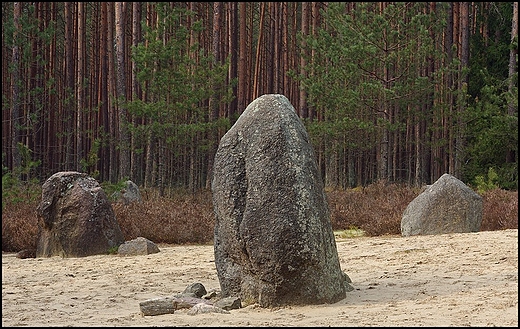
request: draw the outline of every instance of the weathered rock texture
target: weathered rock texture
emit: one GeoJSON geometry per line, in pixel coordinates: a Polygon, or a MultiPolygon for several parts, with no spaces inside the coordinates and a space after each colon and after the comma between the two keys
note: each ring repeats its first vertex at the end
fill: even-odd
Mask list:
{"type": "Polygon", "coordinates": [[[126,187],[119,191],[114,192],[112,195],[113,200],[117,200],[117,202],[121,202],[125,204],[129,204],[135,202],[142,202],[142,199],[139,188],[135,183],[130,180],[125,181],[126,187]]]}
{"type": "Polygon", "coordinates": [[[467,186],[460,180],[449,174],[443,174],[434,184],[427,186],[425,190],[414,199],[409,204],[403,213],[401,223],[401,232],[403,236],[440,234],[449,233],[479,232],[482,221],[482,198],[477,193],[467,186]]]}
{"type": "Polygon", "coordinates": [[[256,302],[263,307],[294,304],[310,304],[333,303],[346,297],[344,273],[341,271],[326,198],[312,147],[306,130],[287,98],[282,95],[270,94],[259,97],[250,104],[229,131],[222,137],[215,157],[212,187],[214,209],[216,217],[214,236],[214,247],[216,267],[223,297],[233,296],[240,297],[245,306],[256,302]]]}
{"type": "Polygon", "coordinates": [[[50,177],[42,186],[42,199],[37,208],[38,223],[39,231],[36,256],[41,257],[61,256],[66,257],[80,257],[106,253],[112,248],[116,248],[125,241],[122,232],[116,219],[111,205],[98,182],[93,178],[84,173],[74,172],[58,172],[50,177]]]}
{"type": "Polygon", "coordinates": [[[194,307],[196,305],[204,303],[209,305],[213,305],[211,301],[199,298],[186,296],[170,296],[166,297],[162,297],[149,299],[139,303],[142,315],[146,316],[150,315],[173,314],[176,310],[190,308],[194,307]]]}
{"type": "Polygon", "coordinates": [[[202,298],[205,294],[206,296],[207,292],[205,288],[201,283],[197,282],[188,286],[183,292],[183,294],[193,294],[198,298],[202,298]]]}
{"type": "Polygon", "coordinates": [[[127,256],[146,255],[160,252],[158,246],[150,240],[143,237],[137,237],[137,238],[126,242],[120,245],[118,249],[118,254],[122,256],[127,256]]]}

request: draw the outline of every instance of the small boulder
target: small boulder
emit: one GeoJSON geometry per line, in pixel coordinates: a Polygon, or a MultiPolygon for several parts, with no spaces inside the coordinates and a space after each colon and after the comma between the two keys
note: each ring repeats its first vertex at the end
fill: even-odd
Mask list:
{"type": "Polygon", "coordinates": [[[152,316],[164,314],[173,314],[176,310],[183,309],[190,309],[196,305],[201,304],[205,304],[212,305],[212,302],[208,300],[194,297],[182,296],[169,296],[167,297],[162,297],[154,298],[143,301],[139,303],[141,314],[144,316],[152,316]]]}
{"type": "Polygon", "coordinates": [[[111,197],[112,197],[112,200],[116,200],[127,205],[134,202],[142,202],[142,199],[139,188],[135,183],[130,180],[125,181],[126,187],[122,189],[119,191],[114,192],[111,197]]]}
{"type": "Polygon", "coordinates": [[[220,308],[226,310],[238,309],[242,307],[241,300],[239,297],[227,297],[219,300],[215,302],[215,306],[220,308]]]}
{"type": "Polygon", "coordinates": [[[58,172],[51,176],[42,186],[42,199],[37,208],[38,226],[39,230],[36,257],[49,257],[53,256],[72,257],[80,257],[108,253],[112,248],[117,247],[124,242],[124,237],[116,218],[112,207],[104,191],[97,181],[86,173],[73,172],[58,172]]]}
{"type": "Polygon", "coordinates": [[[190,284],[190,285],[186,287],[186,288],[183,292],[183,294],[194,294],[195,297],[200,298],[201,298],[208,293],[207,292],[203,284],[197,282],[197,283],[190,284]]]}
{"type": "Polygon", "coordinates": [[[171,314],[175,313],[176,309],[176,305],[174,305],[174,298],[170,297],[157,297],[159,298],[154,298],[143,301],[139,303],[140,311],[143,316],[152,316],[166,314],[171,314]]]}
{"type": "Polygon", "coordinates": [[[426,187],[423,192],[410,202],[403,213],[401,223],[401,232],[403,236],[454,233],[479,232],[481,227],[483,206],[481,196],[467,186],[460,180],[449,174],[443,174],[435,183],[426,187]]]}
{"type": "Polygon", "coordinates": [[[204,303],[200,303],[195,305],[186,313],[189,315],[205,314],[209,313],[213,313],[230,314],[230,312],[228,311],[215,306],[204,303]]]}
{"type": "Polygon", "coordinates": [[[160,252],[158,246],[150,240],[143,237],[137,237],[137,238],[126,242],[120,245],[118,249],[118,254],[123,256],[127,256],[146,255],[160,252]]]}

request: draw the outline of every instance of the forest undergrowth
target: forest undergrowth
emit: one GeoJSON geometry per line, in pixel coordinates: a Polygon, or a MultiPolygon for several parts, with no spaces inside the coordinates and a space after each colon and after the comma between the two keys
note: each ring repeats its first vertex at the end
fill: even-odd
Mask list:
{"type": "MultiPolygon", "coordinates": [[[[141,189],[142,202],[127,204],[112,202],[115,215],[123,232],[126,241],[139,237],[144,237],[156,243],[179,244],[211,244],[213,240],[214,216],[211,193],[208,189],[194,194],[176,191],[166,196],[160,196],[156,189],[141,189]]],[[[356,230],[366,236],[399,235],[401,216],[407,205],[422,192],[420,188],[381,182],[365,187],[343,190],[326,189],[326,193],[329,207],[332,227],[334,231],[356,230]]],[[[38,228],[36,210],[41,198],[41,186],[29,186],[14,193],[2,193],[2,252],[15,252],[26,249],[35,249],[38,236],[38,228]]],[[[480,193],[483,199],[483,217],[481,231],[512,229],[518,229],[518,191],[510,191],[497,188],[480,193]]]]}

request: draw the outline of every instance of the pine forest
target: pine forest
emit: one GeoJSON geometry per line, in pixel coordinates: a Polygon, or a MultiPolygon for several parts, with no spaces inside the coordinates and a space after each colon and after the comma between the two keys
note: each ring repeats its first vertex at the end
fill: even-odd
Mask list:
{"type": "Polygon", "coordinates": [[[214,156],[220,140],[251,101],[264,94],[283,94],[291,101],[309,134],[326,188],[346,189],[383,181],[419,186],[432,183],[447,172],[473,186],[489,181],[507,190],[518,190],[518,2],[2,2],[2,175],[21,181],[43,182],[57,171],[78,171],[87,173],[99,181],[115,183],[130,179],[140,186],[166,189],[181,189],[192,192],[210,188],[214,156]]]}

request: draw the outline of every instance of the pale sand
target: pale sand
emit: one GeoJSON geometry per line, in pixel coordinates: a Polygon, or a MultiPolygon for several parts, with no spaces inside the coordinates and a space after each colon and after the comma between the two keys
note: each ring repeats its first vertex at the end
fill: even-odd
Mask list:
{"type": "Polygon", "coordinates": [[[190,283],[201,282],[208,290],[220,288],[215,268],[213,245],[195,246],[159,245],[161,252],[152,255],[125,257],[114,255],[104,255],[64,259],[59,257],[30,259],[19,259],[12,253],[2,253],[2,326],[511,326],[518,327],[518,229],[472,233],[406,237],[394,236],[336,239],[342,269],[352,278],[355,290],[347,293],[346,298],[334,304],[284,307],[276,309],[267,309],[251,306],[236,310],[231,310],[231,314],[214,314],[188,315],[186,309],[172,314],[145,316],[140,315],[139,302],[152,298],[169,296],[182,292],[190,283]]]}

